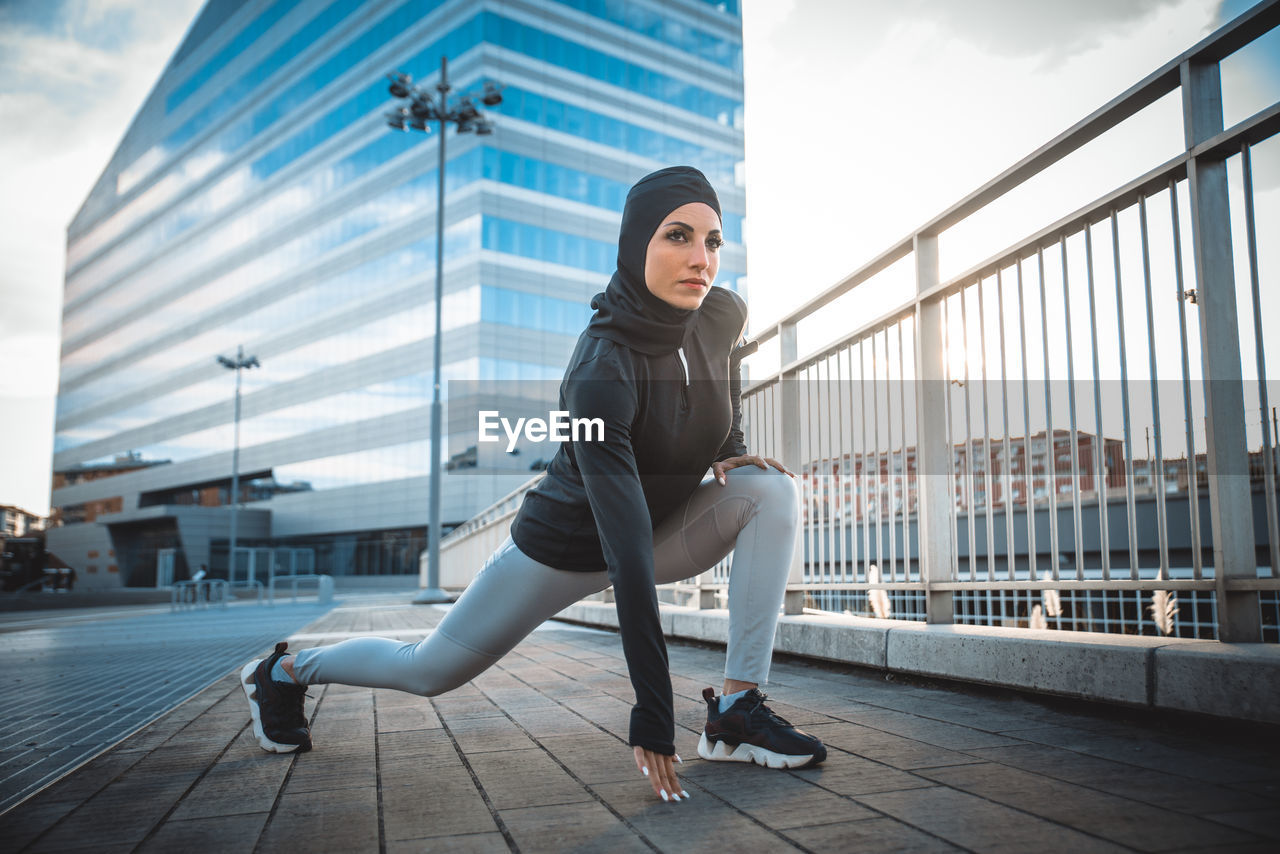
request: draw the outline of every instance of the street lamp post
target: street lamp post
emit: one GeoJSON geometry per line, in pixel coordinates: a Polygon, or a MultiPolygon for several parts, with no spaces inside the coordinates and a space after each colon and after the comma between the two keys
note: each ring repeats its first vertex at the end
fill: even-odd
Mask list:
{"type": "MultiPolygon", "coordinates": [[[[448,101],[449,85],[447,57],[442,57],[439,82],[435,85],[438,95],[434,98],[424,90],[413,85],[411,77],[403,72],[389,73],[391,96],[410,102],[385,115],[391,128],[402,131],[413,130],[430,133],[428,122],[439,122],[436,227],[436,257],[433,361],[433,391],[431,417],[428,546],[428,577],[426,586],[414,599],[414,603],[425,604],[448,602],[452,598],[440,588],[439,564],[441,468],[440,463],[442,442],[441,405],[443,262],[446,127],[450,123],[455,124],[459,133],[474,131],[478,136],[491,134],[494,126],[477,108],[471,95],[463,95],[451,108],[448,101]]],[[[500,87],[487,81],[480,99],[485,106],[494,106],[501,103],[500,87]]]]}
{"type": "Polygon", "coordinates": [[[221,355],[217,356],[217,362],[224,367],[235,371],[236,380],[234,402],[234,420],[233,463],[231,497],[230,538],[229,551],[228,580],[233,586],[235,581],[235,555],[237,543],[237,516],[239,504],[239,481],[238,466],[239,444],[239,430],[241,407],[241,373],[243,369],[262,367],[256,356],[245,357],[243,345],[240,345],[234,360],[221,355]]]}

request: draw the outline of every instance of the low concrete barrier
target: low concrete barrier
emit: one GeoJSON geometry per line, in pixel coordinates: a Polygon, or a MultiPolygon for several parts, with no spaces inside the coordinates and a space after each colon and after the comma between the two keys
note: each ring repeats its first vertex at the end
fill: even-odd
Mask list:
{"type": "MultiPolygon", "coordinates": [[[[1171,638],[959,625],[927,625],[922,623],[829,615],[781,616],[775,637],[776,652],[897,672],[963,681],[1130,706],[1185,711],[1243,720],[1280,724],[1280,646],[1269,644],[1232,644],[1171,638]]],[[[723,644],[728,636],[728,610],[708,610],[661,604],[661,624],[667,636],[723,644]]],[[[561,612],[556,619],[587,625],[618,627],[614,604],[584,599],[561,612]]]]}

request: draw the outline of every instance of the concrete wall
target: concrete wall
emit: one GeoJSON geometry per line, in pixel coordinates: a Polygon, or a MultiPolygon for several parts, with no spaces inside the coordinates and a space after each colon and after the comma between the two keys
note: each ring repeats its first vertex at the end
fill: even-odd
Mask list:
{"type": "MultiPolygon", "coordinates": [[[[1192,712],[1243,720],[1280,723],[1280,646],[1268,644],[1234,644],[1169,638],[957,625],[934,626],[921,623],[852,617],[803,615],[781,616],[775,637],[775,651],[847,664],[1131,706],[1192,712]]],[[[724,644],[727,638],[728,612],[662,604],[661,623],[667,636],[724,644]]],[[[617,627],[614,604],[584,600],[564,610],[556,618],[586,625],[617,627]]]]}

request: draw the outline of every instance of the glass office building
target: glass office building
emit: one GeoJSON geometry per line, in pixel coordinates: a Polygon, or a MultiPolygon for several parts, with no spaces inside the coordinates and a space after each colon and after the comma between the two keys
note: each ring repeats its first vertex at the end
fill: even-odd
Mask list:
{"type": "MultiPolygon", "coordinates": [[[[308,549],[320,571],[343,574],[415,573],[427,531],[438,134],[398,133],[387,127],[387,71],[404,70],[432,93],[445,55],[456,92],[478,91],[486,80],[505,85],[491,135],[450,134],[446,151],[442,368],[445,380],[556,380],[613,267],[620,210],[629,184],[650,170],[681,162],[702,168],[721,193],[726,237],[718,283],[741,290],[745,282],[741,21],[738,0],[208,0],[69,228],[50,549],[78,570],[82,586],[152,585],[166,555],[178,579],[204,565],[225,574],[229,541],[235,376],[216,361],[242,347],[262,364],[243,373],[238,544],[308,549]]],[[[444,527],[458,523],[529,478],[540,462],[529,455],[476,466],[474,427],[451,423],[442,488],[444,527]]]]}

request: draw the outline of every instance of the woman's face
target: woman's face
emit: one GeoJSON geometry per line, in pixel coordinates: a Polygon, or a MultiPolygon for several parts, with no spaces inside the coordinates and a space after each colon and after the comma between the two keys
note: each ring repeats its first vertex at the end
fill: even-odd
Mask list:
{"type": "Polygon", "coordinates": [[[719,218],[714,209],[704,203],[696,202],[681,206],[667,215],[650,240],[646,253],[644,275],[648,290],[663,301],[677,308],[690,310],[699,308],[714,281],[719,265],[719,250],[723,243],[719,218]]]}

